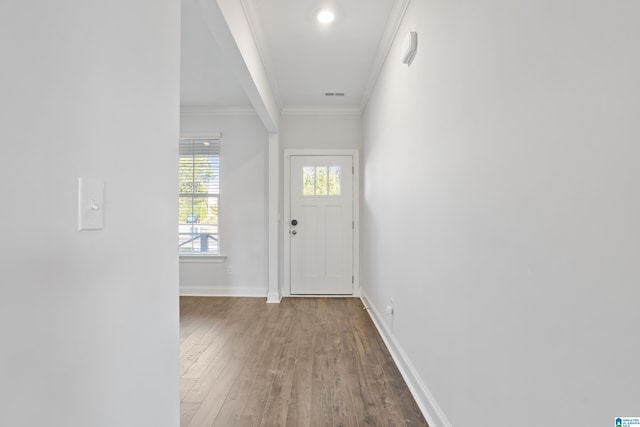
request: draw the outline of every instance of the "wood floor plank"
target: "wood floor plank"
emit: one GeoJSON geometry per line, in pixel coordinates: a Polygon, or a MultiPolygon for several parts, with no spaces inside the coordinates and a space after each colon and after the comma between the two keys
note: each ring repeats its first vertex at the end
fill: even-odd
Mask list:
{"type": "Polygon", "coordinates": [[[328,351],[331,374],[332,405],[333,415],[333,424],[337,426],[357,426],[357,420],[355,416],[355,409],[351,395],[346,383],[347,377],[342,374],[346,366],[344,358],[346,354],[342,351],[328,351]]]}
{"type": "Polygon", "coordinates": [[[260,425],[265,427],[276,426],[281,426],[286,424],[289,399],[293,386],[294,370],[296,359],[298,341],[302,332],[301,328],[296,324],[291,324],[288,335],[285,339],[285,342],[280,357],[275,377],[264,410],[264,416],[262,417],[260,425]]]}
{"type": "Polygon", "coordinates": [[[292,381],[291,392],[289,398],[286,422],[286,426],[293,427],[301,426],[302,427],[311,425],[311,403],[312,381],[311,374],[312,366],[312,362],[309,358],[308,360],[296,360],[292,381]]]}
{"type": "Polygon", "coordinates": [[[234,303],[226,302],[212,298],[182,297],[180,301],[180,307],[181,313],[185,313],[181,318],[180,330],[181,344],[181,348],[184,341],[194,335],[199,328],[209,328],[213,325],[219,324],[219,322],[209,322],[217,317],[224,316],[225,311],[234,303]]]}
{"type": "Polygon", "coordinates": [[[180,401],[182,402],[187,393],[189,392],[197,380],[196,378],[181,378],[180,381],[180,401]]]}
{"type": "Polygon", "coordinates": [[[188,425],[192,427],[196,427],[211,426],[217,416],[219,411],[223,404],[236,377],[240,371],[243,364],[241,360],[236,359],[232,359],[226,365],[210,389],[188,425]]]}
{"type": "Polygon", "coordinates": [[[370,390],[376,390],[376,392],[371,394],[383,425],[396,426],[405,426],[404,418],[388,385],[385,378],[383,369],[379,362],[378,354],[382,349],[380,339],[376,331],[369,327],[368,323],[370,319],[360,316],[352,322],[356,339],[363,350],[357,353],[362,363],[362,368],[367,371],[367,379],[370,390]]]}
{"type": "Polygon", "coordinates": [[[416,417],[416,415],[421,415],[419,410],[393,360],[377,330],[368,326],[371,322],[370,317],[362,315],[357,317],[354,328],[365,349],[366,358],[366,364],[372,368],[371,381],[375,382],[375,386],[378,391],[375,395],[377,407],[382,408],[381,412],[384,416],[383,422],[387,425],[395,425],[402,426],[407,425],[407,419],[413,425],[427,425],[422,416],[416,417]]]}
{"type": "Polygon", "coordinates": [[[199,403],[182,403],[180,407],[180,423],[184,426],[188,425],[197,411],[201,404],[199,403]]]}
{"type": "Polygon", "coordinates": [[[252,425],[259,425],[270,391],[276,375],[276,370],[283,347],[283,343],[271,342],[265,352],[264,358],[258,366],[259,373],[250,390],[245,405],[242,410],[241,418],[245,419],[245,423],[252,425]]]}
{"type": "Polygon", "coordinates": [[[206,351],[209,345],[197,344],[193,344],[181,356],[180,361],[180,372],[182,377],[196,378],[201,375],[187,376],[186,374],[193,365],[195,363],[198,361],[201,354],[206,351]]]}
{"type": "Polygon", "coordinates": [[[428,426],[360,300],[352,298],[286,298],[279,304],[266,304],[262,298],[230,298],[184,297],[180,300],[181,318],[180,348],[181,380],[181,425],[195,427],[213,426],[220,427],[251,426],[275,427],[358,426],[428,426]]]}
{"type": "Polygon", "coordinates": [[[281,356],[285,347],[285,342],[291,328],[292,322],[292,315],[291,304],[287,301],[280,308],[277,319],[275,323],[276,327],[262,359],[257,367],[258,374],[254,383],[251,389],[241,416],[241,423],[249,425],[260,425],[267,405],[268,400],[277,377],[281,356]]]}
{"type": "Polygon", "coordinates": [[[300,305],[298,309],[299,315],[297,324],[300,330],[296,348],[296,357],[287,411],[286,424],[287,427],[306,427],[311,425],[311,396],[313,363],[312,354],[314,337],[313,334],[312,320],[303,314],[311,312],[312,306],[309,299],[301,299],[300,305]]]}
{"type": "Polygon", "coordinates": [[[387,353],[377,355],[384,375],[384,386],[389,396],[394,400],[398,412],[406,425],[415,426],[427,426],[426,422],[422,416],[419,408],[402,378],[400,373],[391,356],[387,353]]]}
{"type": "Polygon", "coordinates": [[[327,334],[323,332],[314,335],[313,349],[312,352],[313,356],[312,373],[312,379],[316,381],[329,381],[331,377],[327,347],[327,334]]]}
{"type": "Polygon", "coordinates": [[[212,425],[218,427],[234,426],[239,424],[239,418],[249,395],[249,392],[259,372],[258,365],[273,334],[273,327],[268,327],[258,319],[255,337],[245,360],[245,365],[241,372],[232,386],[228,395],[225,401],[212,425]]]}
{"type": "Polygon", "coordinates": [[[380,420],[379,411],[376,407],[375,399],[372,397],[375,390],[371,391],[366,370],[363,368],[362,363],[358,354],[354,352],[349,359],[345,359],[349,365],[349,377],[348,384],[356,412],[356,417],[358,421],[358,425],[365,425],[370,426],[383,425],[380,420]]]}
{"type": "Polygon", "coordinates": [[[312,379],[311,404],[311,425],[321,427],[329,427],[333,426],[332,396],[331,395],[331,385],[329,381],[323,381],[312,379]]]}
{"type": "Polygon", "coordinates": [[[183,402],[202,402],[205,397],[216,382],[218,377],[223,371],[226,365],[232,360],[238,360],[244,356],[249,346],[248,343],[252,338],[246,326],[250,321],[251,312],[244,312],[231,314],[236,320],[229,323],[226,333],[221,335],[216,341],[211,344],[212,351],[217,352],[215,358],[207,356],[207,360],[197,366],[197,370],[193,375],[197,373],[198,379],[184,398],[183,402]]]}

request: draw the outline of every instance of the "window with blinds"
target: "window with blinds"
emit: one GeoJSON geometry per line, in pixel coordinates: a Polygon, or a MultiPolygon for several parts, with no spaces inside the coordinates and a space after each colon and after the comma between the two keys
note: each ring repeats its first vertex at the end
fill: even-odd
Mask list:
{"type": "Polygon", "coordinates": [[[213,138],[181,138],[179,142],[179,220],[178,229],[180,254],[220,255],[219,228],[220,172],[220,140],[213,138]]]}

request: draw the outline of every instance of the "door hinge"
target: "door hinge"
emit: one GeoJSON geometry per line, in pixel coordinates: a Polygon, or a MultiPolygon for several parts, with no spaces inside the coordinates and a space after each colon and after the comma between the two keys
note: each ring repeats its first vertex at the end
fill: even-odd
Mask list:
{"type": "Polygon", "coordinates": [[[352,284],[354,284],[354,276],[352,276],[352,284]]]}
{"type": "Polygon", "coordinates": [[[352,166],[352,175],[356,174],[355,173],[355,166],[352,166]]]}
{"type": "Polygon", "coordinates": [[[355,228],[355,224],[353,220],[352,222],[352,230],[356,229],[355,228]]]}

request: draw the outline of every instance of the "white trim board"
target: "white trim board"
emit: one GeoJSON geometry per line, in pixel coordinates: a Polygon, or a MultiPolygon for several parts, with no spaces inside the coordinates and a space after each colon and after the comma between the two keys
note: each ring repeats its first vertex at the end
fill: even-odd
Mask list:
{"type": "Polygon", "coordinates": [[[363,289],[361,292],[361,299],[375,326],[383,340],[411,393],[430,427],[452,427],[452,426],[426,386],[418,375],[415,368],[404,351],[375,308],[371,303],[363,289]]]}
{"type": "Polygon", "coordinates": [[[179,138],[180,139],[204,139],[221,140],[222,136],[222,132],[181,132],[179,138]]]}
{"type": "Polygon", "coordinates": [[[183,264],[196,263],[222,263],[226,262],[226,256],[224,255],[180,255],[179,262],[180,264],[185,263],[183,264]]]}
{"type": "Polygon", "coordinates": [[[274,73],[273,61],[271,59],[271,55],[266,42],[266,37],[263,29],[260,23],[257,12],[253,6],[253,2],[245,0],[240,0],[247,22],[261,61],[271,88],[275,101],[278,106],[282,106],[282,102],[279,85],[276,77],[274,73]]]}
{"type": "Polygon", "coordinates": [[[278,131],[280,116],[279,112],[280,108],[276,101],[268,82],[265,68],[253,39],[242,37],[246,34],[252,34],[242,3],[234,1],[218,1],[198,0],[202,18],[220,49],[220,55],[235,72],[237,79],[267,131],[273,133],[278,131]]]}
{"type": "Polygon", "coordinates": [[[411,0],[395,0],[391,13],[379,45],[378,50],[373,63],[370,74],[367,80],[360,105],[360,110],[365,111],[372,93],[376,85],[379,76],[386,61],[392,46],[396,38],[399,29],[411,0]]]}
{"type": "Polygon", "coordinates": [[[324,116],[347,115],[361,115],[361,111],[360,108],[339,107],[329,107],[300,106],[296,107],[284,107],[281,113],[282,115],[299,116],[316,116],[320,115],[324,116]]]}
{"type": "Polygon", "coordinates": [[[258,115],[252,107],[242,107],[220,106],[211,106],[207,107],[181,107],[180,116],[238,116],[240,115],[245,116],[253,116],[258,115]]]}
{"type": "Polygon", "coordinates": [[[341,299],[349,298],[353,298],[360,299],[361,297],[357,295],[347,294],[296,294],[292,295],[288,295],[287,298],[324,298],[328,299],[333,298],[343,298],[341,299]]]}
{"type": "Polygon", "coordinates": [[[234,287],[212,286],[187,286],[179,288],[179,296],[196,296],[219,297],[258,297],[265,298],[267,295],[267,290],[263,287],[234,287]]]}
{"type": "Polygon", "coordinates": [[[279,283],[279,265],[280,261],[279,252],[279,226],[280,222],[279,199],[279,175],[280,171],[279,158],[280,143],[278,134],[269,134],[268,163],[268,181],[267,244],[266,250],[267,254],[267,278],[268,288],[267,303],[279,303],[281,300],[281,295],[279,283]]]}
{"type": "Polygon", "coordinates": [[[360,192],[359,150],[351,149],[285,149],[283,167],[284,171],[283,190],[283,198],[284,208],[282,225],[283,223],[283,279],[281,292],[281,296],[286,297],[291,296],[290,289],[290,257],[289,230],[288,226],[290,215],[290,157],[296,155],[306,156],[321,155],[332,156],[332,155],[341,156],[352,156],[354,170],[353,179],[353,215],[354,224],[353,259],[353,269],[354,283],[352,295],[341,295],[344,297],[349,296],[360,297],[360,250],[359,246],[360,236],[359,232],[360,228],[360,216],[359,212],[360,192]]]}

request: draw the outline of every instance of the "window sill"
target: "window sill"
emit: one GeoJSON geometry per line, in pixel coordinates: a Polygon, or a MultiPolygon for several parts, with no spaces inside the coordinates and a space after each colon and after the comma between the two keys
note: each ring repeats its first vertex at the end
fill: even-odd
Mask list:
{"type": "Polygon", "coordinates": [[[222,263],[226,261],[226,255],[217,255],[195,254],[179,254],[179,262],[182,263],[222,263]]]}

